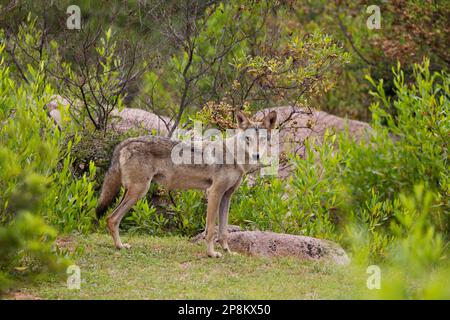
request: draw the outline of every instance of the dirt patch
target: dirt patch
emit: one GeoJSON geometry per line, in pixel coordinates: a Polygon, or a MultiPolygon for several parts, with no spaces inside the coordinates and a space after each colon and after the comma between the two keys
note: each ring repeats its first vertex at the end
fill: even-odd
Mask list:
{"type": "Polygon", "coordinates": [[[15,291],[11,291],[6,294],[6,298],[12,300],[42,300],[41,298],[32,294],[18,290],[13,290],[15,291]]]}
{"type": "Polygon", "coordinates": [[[56,240],[55,241],[56,246],[61,250],[65,250],[71,253],[73,253],[75,250],[77,246],[77,245],[74,239],[70,236],[65,235],[63,236],[58,236],[56,240]]]}

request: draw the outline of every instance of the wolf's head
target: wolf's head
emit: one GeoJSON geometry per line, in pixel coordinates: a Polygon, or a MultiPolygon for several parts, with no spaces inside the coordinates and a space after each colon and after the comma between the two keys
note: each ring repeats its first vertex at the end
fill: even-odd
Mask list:
{"type": "Polygon", "coordinates": [[[238,152],[244,152],[246,160],[247,159],[251,161],[249,162],[255,164],[266,156],[268,151],[271,147],[272,142],[271,138],[276,125],[277,113],[274,111],[269,112],[261,121],[254,121],[250,119],[242,112],[238,111],[236,115],[237,125],[238,123],[237,144],[238,152]]]}

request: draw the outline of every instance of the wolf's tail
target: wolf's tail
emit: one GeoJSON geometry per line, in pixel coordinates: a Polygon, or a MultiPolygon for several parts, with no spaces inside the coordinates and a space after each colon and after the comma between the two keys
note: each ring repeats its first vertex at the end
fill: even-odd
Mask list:
{"type": "Polygon", "coordinates": [[[119,192],[121,185],[121,174],[119,164],[120,163],[113,158],[111,167],[108,170],[105,176],[100,196],[96,210],[97,219],[100,219],[105,213],[112,202],[116,197],[119,192]]]}

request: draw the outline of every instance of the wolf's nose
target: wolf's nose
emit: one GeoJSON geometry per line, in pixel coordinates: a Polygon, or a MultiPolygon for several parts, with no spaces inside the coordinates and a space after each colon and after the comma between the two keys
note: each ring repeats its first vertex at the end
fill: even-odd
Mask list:
{"type": "Polygon", "coordinates": [[[260,158],[259,154],[254,154],[253,156],[253,160],[259,160],[260,158]]]}

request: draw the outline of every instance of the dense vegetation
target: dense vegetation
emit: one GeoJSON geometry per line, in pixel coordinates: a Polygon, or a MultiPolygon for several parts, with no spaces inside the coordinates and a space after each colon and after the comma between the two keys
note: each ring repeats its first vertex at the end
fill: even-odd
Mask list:
{"type": "MultiPolygon", "coordinates": [[[[145,109],[171,119],[170,134],[177,125],[189,127],[195,118],[220,128],[233,125],[233,112],[239,108],[249,112],[268,107],[287,105],[320,109],[370,122],[372,127],[367,140],[356,141],[348,134],[327,133],[323,145],[308,144],[306,156],[289,155],[295,169],[290,178],[260,177],[252,187],[246,180],[233,199],[229,222],[250,229],[270,230],[330,239],[342,244],[358,265],[382,264],[395,271],[396,280],[379,292],[379,297],[410,298],[449,297],[448,243],[450,238],[449,165],[448,144],[450,133],[450,84],[448,47],[450,7],[445,2],[411,1],[382,2],[382,29],[370,30],[364,25],[367,18],[365,1],[237,1],[169,1],[159,6],[151,1],[105,2],[80,1],[84,27],[79,32],[65,28],[67,3],[63,0],[48,6],[46,1],[13,1],[0,7],[0,292],[14,286],[16,279],[64,269],[71,257],[53,244],[58,235],[104,232],[104,220],[97,226],[94,213],[100,184],[113,146],[126,137],[143,133],[140,129],[122,134],[111,131],[112,112],[125,106],[145,109]],[[56,93],[72,103],[70,108],[60,106],[62,125],[56,126],[45,107],[56,93]]],[[[191,236],[204,229],[205,205],[204,193],[193,191],[171,193],[155,185],[146,199],[140,201],[127,216],[122,226],[126,231],[163,236],[168,235],[191,236]]]]}

